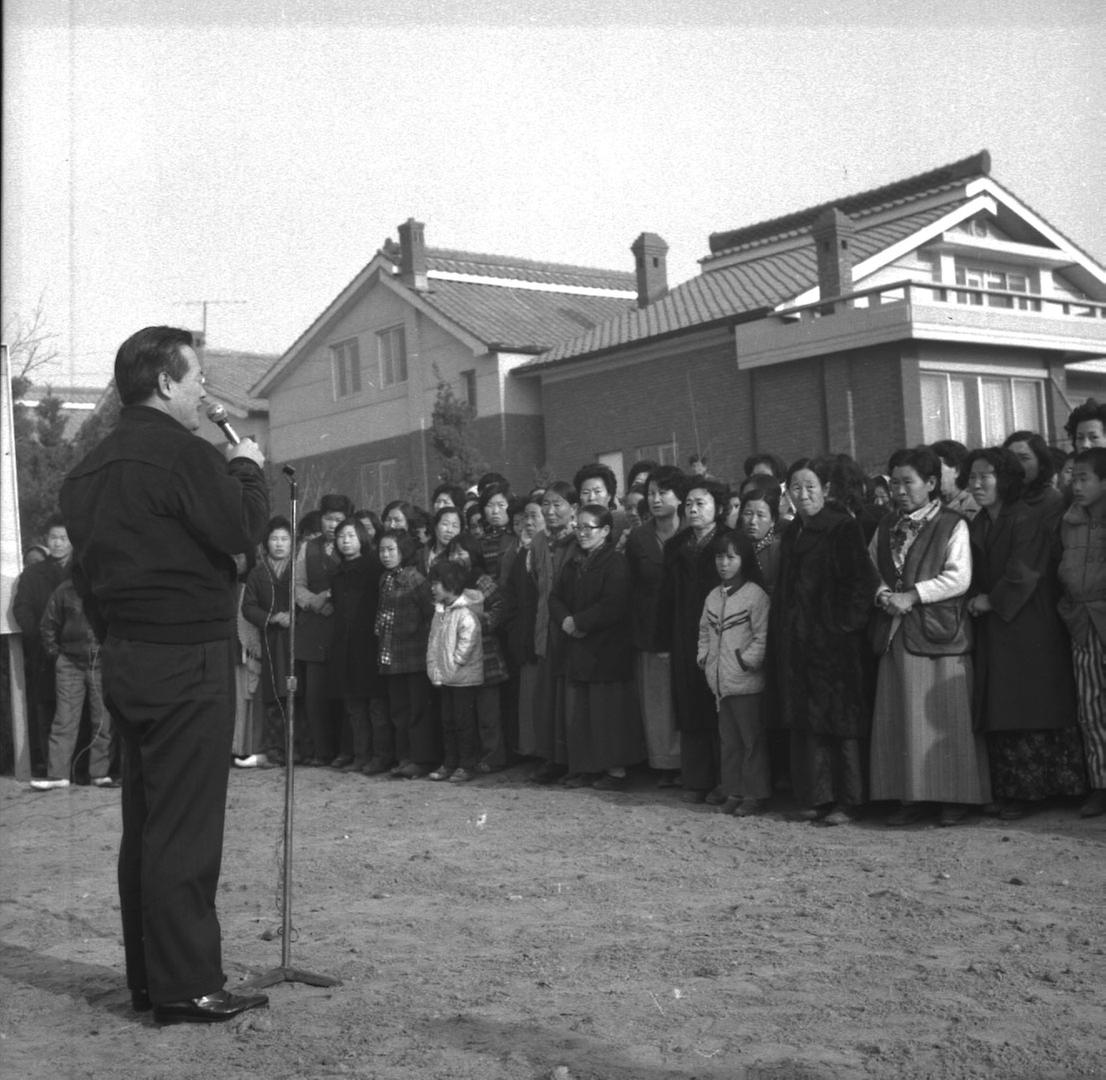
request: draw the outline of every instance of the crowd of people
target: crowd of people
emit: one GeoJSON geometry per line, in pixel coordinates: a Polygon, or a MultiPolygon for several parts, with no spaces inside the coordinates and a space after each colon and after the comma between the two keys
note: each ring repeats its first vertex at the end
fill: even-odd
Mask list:
{"type": "MultiPolygon", "coordinates": [[[[982,811],[1013,820],[1057,795],[1078,799],[1084,817],[1106,813],[1106,407],[1089,400],[1069,418],[1070,453],[1048,446],[1036,432],[1014,431],[1001,446],[970,449],[950,440],[893,452],[882,475],[868,476],[845,454],[785,462],[769,452],[749,457],[740,483],[724,484],[697,454],[686,470],[645,460],[632,466],[620,499],[618,479],[600,462],[520,496],[500,474],[488,473],[471,489],[441,483],[426,510],[397,499],[377,513],[333,492],[297,523],[274,516],[255,557],[241,565],[239,718],[234,746],[238,766],[283,765],[290,685],[297,686],[296,763],[389,778],[464,783],[524,761],[531,782],[617,791],[628,784],[628,769],[647,763],[658,787],[681,788],[683,799],[741,817],[759,814],[783,796],[803,819],[830,826],[853,822],[869,803],[890,803],[885,824],[895,827],[931,818],[951,827],[982,811]]],[[[68,778],[76,727],[60,688],[80,683],[93,640],[54,628],[59,609],[72,617],[75,597],[60,579],[39,633],[57,660],[58,707],[48,752],[48,781],[68,778]]],[[[103,785],[108,751],[101,738],[93,753],[93,773],[103,785]]]]}

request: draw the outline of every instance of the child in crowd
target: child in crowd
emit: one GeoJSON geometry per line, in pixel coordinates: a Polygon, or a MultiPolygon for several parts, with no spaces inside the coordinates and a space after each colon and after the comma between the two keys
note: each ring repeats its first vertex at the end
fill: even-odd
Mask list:
{"type": "Polygon", "coordinates": [[[1082,736],[1091,794],[1080,809],[1083,817],[1098,816],[1106,812],[1106,447],[1097,446],[1082,451],[1075,457],[1071,483],[1072,505],[1062,517],[1060,528],[1062,551],[1059,573],[1062,593],[1058,608],[1071,634],[1074,673],[1077,691],[1077,717],[1082,736]]]}
{"type": "Polygon", "coordinates": [[[764,664],[768,626],[769,598],[760,583],[760,572],[751,540],[743,533],[722,531],[710,542],[721,584],[710,592],[704,604],[699,631],[698,661],[717,700],[719,721],[721,786],[727,797],[719,811],[744,817],[761,813],[771,790],[767,734],[764,707],[764,664]]]}
{"type": "Polygon", "coordinates": [[[56,685],[56,709],[49,738],[47,779],[31,780],[31,786],[39,791],[68,787],[85,698],[89,701],[91,725],[91,746],[88,766],[91,783],[94,787],[109,788],[119,786],[109,774],[112,751],[112,723],[103,698],[98,645],[84,612],[83,605],[71,579],[65,579],[50,596],[40,625],[41,641],[45,653],[55,663],[56,685]]]}
{"type": "Polygon", "coordinates": [[[476,716],[476,697],[484,678],[481,618],[483,596],[478,590],[464,588],[470,572],[462,563],[447,559],[438,561],[430,568],[428,581],[435,606],[427,649],[427,673],[432,684],[439,688],[441,727],[444,748],[442,764],[429,775],[436,781],[466,782],[473,778],[480,753],[480,744],[476,716]]]}
{"type": "Polygon", "coordinates": [[[404,531],[388,528],[378,537],[378,555],[384,571],[381,576],[379,602],[374,625],[378,642],[379,671],[385,678],[397,765],[389,773],[395,779],[417,779],[425,776],[439,758],[437,726],[432,717],[431,687],[426,674],[427,642],[432,605],[424,576],[413,565],[419,548],[418,541],[404,531]]]}

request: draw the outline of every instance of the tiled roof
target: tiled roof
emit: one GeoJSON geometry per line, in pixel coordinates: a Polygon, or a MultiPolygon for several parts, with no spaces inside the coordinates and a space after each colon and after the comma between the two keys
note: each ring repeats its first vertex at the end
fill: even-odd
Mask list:
{"type": "Polygon", "coordinates": [[[203,365],[208,387],[213,395],[229,403],[250,411],[267,411],[268,403],[264,399],[250,397],[249,390],[275,362],[278,358],[276,354],[265,354],[212,348],[208,347],[203,350],[203,365]]]}
{"type": "Polygon", "coordinates": [[[709,241],[711,256],[766,240],[774,240],[808,231],[820,213],[832,206],[853,218],[917,201],[920,197],[958,189],[967,178],[989,174],[991,164],[989,152],[984,150],[975,155],[924,173],[861,193],[822,203],[800,211],[734,230],[711,234],[709,241]]]}
{"type": "Polygon", "coordinates": [[[712,254],[702,273],[672,289],[667,295],[643,309],[635,307],[615,319],[571,340],[563,341],[524,367],[523,371],[724,320],[782,304],[817,284],[816,252],[809,232],[814,220],[827,206],[835,206],[855,216],[854,252],[857,263],[869,258],[941,217],[961,198],[965,180],[990,168],[986,151],[979,155],[906,181],[732,232],[715,234],[711,238],[712,254]],[[912,212],[909,204],[947,189],[948,199],[912,212]],[[742,261],[712,269],[710,259],[743,250],[742,261]],[[901,205],[902,215],[875,214],[901,205]]]}
{"type": "MultiPolygon", "coordinates": [[[[508,351],[542,352],[559,342],[585,332],[636,305],[636,278],[634,273],[447,249],[427,248],[428,289],[417,291],[420,299],[483,343],[508,351]],[[586,295],[575,290],[620,291],[624,296],[586,295]],[[454,280],[451,275],[462,275],[476,280],[454,280]],[[487,279],[501,279],[503,285],[487,283],[487,279]]],[[[390,240],[380,253],[393,263],[398,263],[399,245],[390,240]]]]}
{"type": "Polygon", "coordinates": [[[428,270],[487,277],[492,277],[546,284],[555,284],[636,292],[636,278],[634,272],[622,272],[602,269],[445,249],[427,248],[428,270]]]}
{"type": "Polygon", "coordinates": [[[637,304],[628,297],[597,296],[521,289],[459,281],[442,280],[431,277],[428,290],[419,293],[421,299],[484,343],[507,350],[541,352],[568,338],[574,337],[621,314],[637,304]]]}

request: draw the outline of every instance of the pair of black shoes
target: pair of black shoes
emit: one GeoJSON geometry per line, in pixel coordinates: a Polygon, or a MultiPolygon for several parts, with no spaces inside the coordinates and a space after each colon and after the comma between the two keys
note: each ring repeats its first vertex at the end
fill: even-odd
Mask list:
{"type": "Polygon", "coordinates": [[[250,1009],[269,1005],[269,997],[263,994],[236,994],[223,990],[196,998],[173,1002],[153,1004],[145,990],[134,990],[131,995],[134,1010],[140,1012],[153,1010],[155,1020],[161,1023],[198,1023],[227,1021],[250,1009]]]}

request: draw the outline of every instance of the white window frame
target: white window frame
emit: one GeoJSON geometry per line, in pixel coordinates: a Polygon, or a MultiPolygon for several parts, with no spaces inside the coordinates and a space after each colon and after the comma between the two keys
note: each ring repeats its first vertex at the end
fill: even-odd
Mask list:
{"type": "Polygon", "coordinates": [[[405,327],[401,324],[377,332],[377,346],[380,376],[380,387],[385,388],[405,384],[408,380],[405,327]],[[396,350],[397,341],[399,346],[396,350]]]}
{"type": "Polygon", "coordinates": [[[948,437],[970,446],[1000,445],[1010,433],[1019,430],[1035,430],[1048,441],[1050,437],[1046,378],[1035,373],[1013,373],[1008,370],[957,370],[926,367],[920,373],[921,379],[943,379],[943,408],[947,429],[940,432],[928,426],[929,421],[922,408],[923,440],[927,445],[948,437]],[[987,432],[984,385],[986,381],[1003,383],[1006,391],[1004,405],[1009,407],[1010,425],[1004,432],[987,432]],[[952,390],[953,379],[968,389],[964,405],[965,413],[962,430],[957,430],[954,421],[955,408],[952,390]],[[1037,418],[1021,414],[1015,387],[1028,387],[1033,389],[1036,400],[1037,418]]]}
{"type": "Polygon", "coordinates": [[[1035,275],[1027,269],[1011,269],[979,263],[966,263],[957,259],[955,267],[955,279],[957,286],[982,290],[978,292],[957,291],[957,303],[963,304],[1029,311],[1040,311],[1040,301],[1032,298],[1034,293],[1035,275]],[[985,295],[986,290],[1001,290],[1026,294],[1025,299],[1020,297],[985,295]]]}

